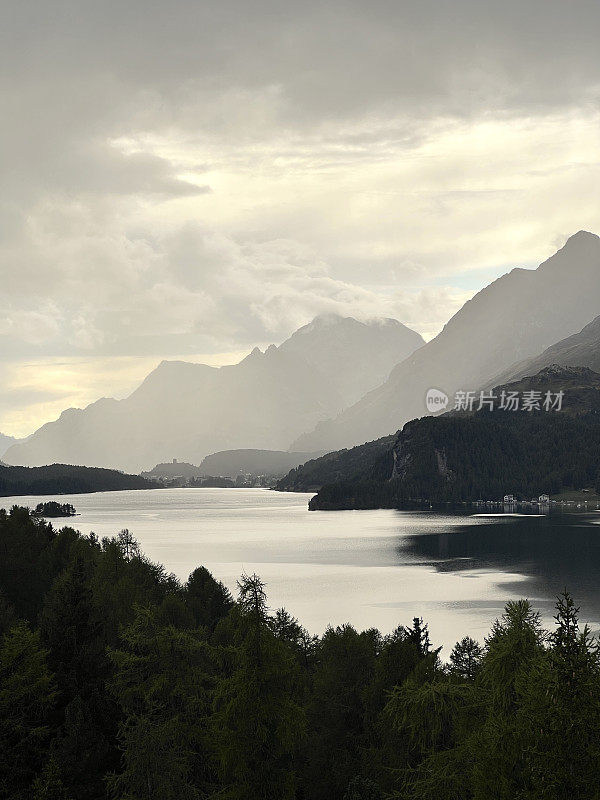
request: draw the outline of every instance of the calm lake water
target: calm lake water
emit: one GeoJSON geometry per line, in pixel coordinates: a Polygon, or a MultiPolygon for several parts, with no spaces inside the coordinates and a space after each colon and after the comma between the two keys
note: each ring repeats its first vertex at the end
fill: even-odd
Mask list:
{"type": "MultiPolygon", "coordinates": [[[[595,629],[600,628],[600,514],[596,512],[534,516],[452,514],[382,510],[368,511],[307,512],[308,494],[279,493],[258,489],[171,489],[62,496],[61,500],[73,503],[80,515],[67,522],[86,534],[93,530],[99,536],[112,536],[126,526],[137,538],[146,554],[184,580],[197,565],[204,565],[234,592],[241,571],[259,574],[266,583],[271,607],[284,606],[312,632],[322,633],[328,624],[351,623],[360,629],[377,626],[383,633],[420,615],[429,625],[433,644],[444,644],[443,657],[457,640],[467,634],[482,641],[507,599],[528,597],[551,627],[555,595],[567,586],[581,607],[581,616],[595,629]]],[[[0,508],[17,504],[34,506],[46,497],[0,498],[0,508]]],[[[60,527],[65,520],[53,521],[60,527]]]]}

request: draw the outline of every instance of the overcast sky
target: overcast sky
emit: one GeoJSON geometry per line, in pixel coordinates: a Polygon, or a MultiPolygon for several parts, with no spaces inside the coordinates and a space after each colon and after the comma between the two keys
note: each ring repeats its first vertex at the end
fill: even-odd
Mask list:
{"type": "Polygon", "coordinates": [[[183,1],[24,0],[3,4],[0,49],[2,120],[0,127],[0,432],[23,436],[70,405],[82,405],[103,395],[124,396],[163,357],[178,357],[218,364],[233,362],[256,344],[277,343],[318,313],[329,310],[357,316],[395,316],[430,339],[471,294],[513,266],[535,267],[580,228],[600,232],[600,3],[596,0],[487,0],[328,2],[183,1]]]}

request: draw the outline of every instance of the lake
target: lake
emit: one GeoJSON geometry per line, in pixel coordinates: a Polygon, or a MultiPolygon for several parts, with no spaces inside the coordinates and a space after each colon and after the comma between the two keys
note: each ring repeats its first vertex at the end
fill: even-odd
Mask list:
{"type": "MultiPolygon", "coordinates": [[[[100,537],[114,535],[126,527],[135,535],[146,555],[184,580],[197,565],[204,565],[233,592],[241,572],[256,573],[266,582],[271,608],[284,606],[312,632],[321,634],[328,624],[351,623],[359,629],[377,627],[385,633],[419,615],[428,623],[433,645],[443,645],[446,658],[454,642],[468,634],[481,641],[509,598],[529,597],[551,627],[555,595],[567,586],[581,607],[581,618],[600,629],[600,514],[596,512],[520,516],[397,511],[392,510],[308,512],[309,494],[280,493],[261,489],[164,489],[60,496],[60,501],[72,503],[80,514],[71,520],[53,520],[54,526],[72,525],[86,535],[92,530],[100,537]]],[[[16,504],[33,506],[49,497],[0,498],[0,508],[16,504]]]]}

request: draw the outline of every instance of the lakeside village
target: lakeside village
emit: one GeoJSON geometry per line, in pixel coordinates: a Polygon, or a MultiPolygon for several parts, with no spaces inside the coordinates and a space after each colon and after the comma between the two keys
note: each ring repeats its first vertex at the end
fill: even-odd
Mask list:
{"type": "Polygon", "coordinates": [[[277,475],[261,474],[239,470],[233,475],[209,475],[201,474],[200,467],[173,459],[170,463],[159,465],[149,472],[142,472],[141,475],[158,483],[164,488],[272,488],[281,476],[277,475]]]}
{"type": "Polygon", "coordinates": [[[587,510],[600,509],[600,502],[593,489],[583,489],[572,498],[567,497],[553,500],[548,494],[542,494],[530,500],[517,500],[513,494],[505,494],[502,501],[488,500],[473,500],[472,505],[478,508],[502,508],[506,514],[518,510],[535,511],[542,513],[548,513],[553,509],[558,510],[562,509],[567,510],[587,510]],[[585,497],[586,493],[590,495],[589,499],[585,497]]]}

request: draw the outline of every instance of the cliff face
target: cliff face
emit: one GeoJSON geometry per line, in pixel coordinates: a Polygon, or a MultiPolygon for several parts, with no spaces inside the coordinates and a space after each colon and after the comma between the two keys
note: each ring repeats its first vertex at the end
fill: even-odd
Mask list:
{"type": "Polygon", "coordinates": [[[455,502],[483,499],[499,500],[507,493],[526,499],[545,493],[556,493],[565,488],[584,488],[598,484],[600,476],[597,453],[600,447],[600,375],[586,368],[566,368],[551,366],[537,374],[494,389],[494,395],[515,391],[522,399],[526,393],[535,392],[541,398],[540,409],[529,411],[483,410],[476,412],[450,412],[437,417],[426,417],[408,422],[393,440],[380,440],[371,444],[377,447],[377,456],[359,473],[346,454],[354,451],[340,451],[337,455],[337,477],[329,483],[323,483],[318,494],[311,502],[312,509],[395,507],[409,501],[455,502]],[[544,410],[543,400],[547,391],[554,397],[562,392],[560,409],[544,410]]]}

